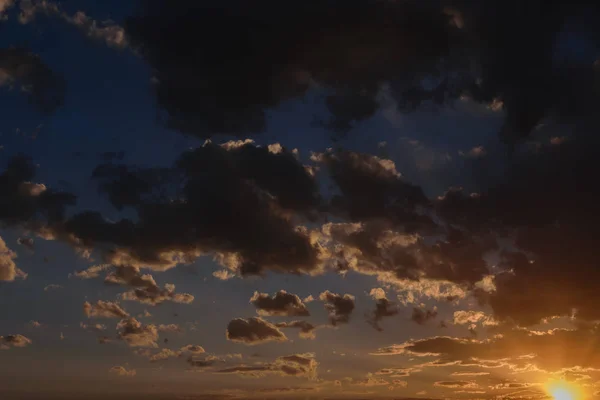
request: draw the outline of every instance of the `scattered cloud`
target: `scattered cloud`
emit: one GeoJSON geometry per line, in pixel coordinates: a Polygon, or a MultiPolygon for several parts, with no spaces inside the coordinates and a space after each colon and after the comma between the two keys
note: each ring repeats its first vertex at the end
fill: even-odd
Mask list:
{"type": "Polygon", "coordinates": [[[99,300],[93,306],[90,302],[85,302],[83,306],[84,313],[90,318],[125,318],[130,315],[116,302],[105,301],[99,300]]]}
{"type": "Polygon", "coordinates": [[[316,337],[315,331],[318,327],[306,321],[296,320],[298,321],[284,322],[277,323],[274,325],[278,328],[295,328],[300,330],[299,334],[300,338],[307,339],[315,339],[316,337]]]}
{"type": "Polygon", "coordinates": [[[272,341],[280,342],[288,340],[286,336],[274,325],[264,320],[264,319],[252,317],[248,319],[237,318],[229,322],[226,333],[226,336],[228,340],[249,345],[253,345],[260,344],[272,341]]]}
{"type": "Polygon", "coordinates": [[[378,323],[385,317],[389,317],[397,315],[399,312],[399,308],[392,302],[387,299],[385,292],[382,288],[375,288],[370,291],[370,296],[374,298],[376,302],[375,310],[369,315],[367,315],[367,322],[373,326],[376,330],[381,331],[384,329],[378,323]]]}
{"type": "Polygon", "coordinates": [[[0,336],[0,350],[7,350],[13,347],[17,347],[21,348],[29,345],[33,342],[25,336],[18,334],[14,335],[0,336]]]}
{"type": "Polygon", "coordinates": [[[115,374],[119,376],[126,377],[132,377],[136,376],[136,370],[134,369],[129,369],[129,370],[122,366],[115,366],[111,368],[110,368],[109,372],[112,374],[115,374]]]}
{"type": "Polygon", "coordinates": [[[18,256],[14,252],[7,247],[3,239],[0,236],[0,281],[11,282],[18,278],[25,279],[27,276],[27,274],[20,270],[15,264],[14,259],[18,256]]]}
{"type": "Polygon", "coordinates": [[[425,309],[414,307],[411,316],[411,320],[420,325],[423,325],[429,321],[437,317],[438,313],[436,306],[432,309],[425,309]]]}
{"type": "Polygon", "coordinates": [[[354,296],[347,294],[341,295],[333,293],[327,290],[327,291],[320,293],[319,299],[325,303],[325,307],[329,314],[330,323],[335,326],[341,323],[349,323],[350,316],[355,307],[355,300],[354,296]]]}
{"type": "Polygon", "coordinates": [[[257,313],[262,316],[309,316],[310,314],[306,306],[297,295],[289,293],[284,290],[281,290],[271,297],[266,293],[255,292],[250,301],[257,309],[257,313]]]}
{"type": "Polygon", "coordinates": [[[157,342],[159,337],[157,328],[153,325],[145,325],[141,323],[134,318],[128,318],[120,321],[117,326],[117,329],[120,329],[118,335],[120,339],[125,341],[130,347],[158,347],[157,342]]]}

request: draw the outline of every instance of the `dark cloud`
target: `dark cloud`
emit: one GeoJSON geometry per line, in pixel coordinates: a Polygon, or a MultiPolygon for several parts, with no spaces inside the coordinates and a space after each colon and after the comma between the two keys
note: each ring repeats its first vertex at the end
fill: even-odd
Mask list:
{"type": "Polygon", "coordinates": [[[260,318],[251,317],[253,318],[245,319],[237,318],[229,322],[226,333],[227,339],[232,341],[250,345],[262,344],[271,341],[275,341],[279,342],[288,340],[286,336],[274,325],[260,318]]]}
{"type": "MultiPolygon", "coordinates": [[[[143,304],[156,305],[166,301],[188,304],[193,302],[194,298],[191,294],[183,293],[175,293],[175,286],[172,284],[167,284],[161,289],[150,274],[141,274],[140,269],[132,266],[116,266],[113,271],[105,277],[105,283],[132,286],[133,290],[120,295],[121,300],[137,301],[143,304]]],[[[99,271],[101,267],[96,266],[75,275],[81,277],[90,277],[96,275],[96,269],[99,271]]]]}
{"type": "Polygon", "coordinates": [[[320,250],[314,245],[306,229],[298,229],[291,217],[292,212],[307,215],[313,213],[318,204],[317,186],[314,179],[292,153],[283,149],[277,152],[246,142],[230,142],[220,146],[207,142],[204,146],[182,155],[173,169],[140,169],[106,164],[97,168],[93,174],[116,207],[133,207],[137,213],[137,222],[127,219],[111,223],[97,213],[86,212],[75,215],[64,224],[64,229],[78,239],[79,246],[104,248],[105,262],[120,266],[147,267],[159,270],[169,269],[180,263],[190,262],[205,254],[211,254],[228,269],[243,275],[261,274],[267,270],[298,273],[319,271],[320,250]],[[211,188],[209,196],[206,191],[207,186],[211,188]]]}
{"type": "Polygon", "coordinates": [[[0,336],[0,350],[5,350],[9,349],[13,347],[25,347],[31,344],[33,342],[25,336],[18,334],[14,335],[0,336]]]}
{"type": "Polygon", "coordinates": [[[392,302],[388,300],[383,289],[379,288],[371,289],[370,295],[376,300],[376,304],[375,309],[371,314],[367,314],[367,322],[375,328],[376,330],[381,331],[384,329],[378,324],[383,318],[397,315],[399,312],[399,308],[392,302]]]}
{"type": "Polygon", "coordinates": [[[197,369],[201,369],[211,367],[219,360],[209,358],[203,359],[202,360],[196,359],[189,357],[186,361],[190,366],[197,369]]]}
{"type": "Polygon", "coordinates": [[[94,317],[97,318],[124,318],[130,316],[119,304],[114,302],[98,300],[95,304],[88,303],[90,302],[85,302],[83,306],[84,313],[90,318],[94,317]]]}
{"type": "Polygon", "coordinates": [[[49,68],[39,57],[24,49],[14,48],[0,49],[0,86],[17,84],[21,87],[22,92],[26,93],[30,102],[39,110],[45,113],[51,113],[64,104],[66,92],[66,83],[63,77],[60,76],[49,68]]]}
{"type": "Polygon", "coordinates": [[[482,340],[441,336],[409,341],[401,344],[380,349],[375,354],[380,355],[403,354],[420,357],[435,357],[438,361],[431,363],[422,364],[420,368],[440,366],[477,367],[481,369],[504,367],[515,373],[540,370],[551,372],[563,371],[564,368],[600,368],[600,352],[592,350],[599,337],[597,323],[588,326],[570,329],[551,329],[540,331],[531,331],[523,328],[506,331],[489,339],[482,340]]]}
{"type": "Polygon", "coordinates": [[[257,314],[264,316],[309,316],[310,314],[306,306],[298,296],[294,294],[286,292],[285,290],[280,290],[271,298],[268,293],[263,293],[255,292],[250,301],[257,309],[257,314]]]}
{"type": "Polygon", "coordinates": [[[318,364],[313,353],[305,353],[303,354],[296,354],[287,356],[279,357],[273,362],[267,363],[261,363],[253,365],[240,365],[215,371],[215,373],[224,374],[237,374],[250,377],[262,377],[268,374],[277,374],[285,376],[307,377],[312,379],[316,378],[318,364]]]}
{"type": "Polygon", "coordinates": [[[393,161],[388,159],[383,159],[372,155],[346,151],[339,151],[312,155],[313,160],[326,166],[333,180],[339,189],[340,193],[331,199],[331,212],[345,216],[354,221],[360,221],[384,218],[392,224],[402,224],[410,231],[419,227],[432,224],[429,218],[416,212],[417,206],[427,206],[428,200],[420,187],[413,185],[402,178],[393,161]]]}
{"type": "Polygon", "coordinates": [[[315,332],[318,327],[306,321],[302,321],[298,320],[299,321],[281,322],[274,325],[278,328],[295,328],[300,330],[299,336],[304,339],[315,339],[316,337],[315,332]]]}
{"type": "Polygon", "coordinates": [[[330,323],[335,326],[341,323],[348,323],[351,315],[355,307],[355,300],[354,296],[347,294],[341,295],[333,293],[327,290],[327,291],[320,293],[319,299],[325,303],[325,307],[329,314],[330,323]]]}
{"type": "Polygon", "coordinates": [[[184,132],[204,137],[217,133],[242,134],[262,132],[266,127],[268,110],[285,100],[300,97],[316,86],[322,87],[329,93],[324,102],[332,116],[325,121],[327,126],[337,131],[347,131],[355,122],[370,117],[378,109],[377,98],[380,84],[395,76],[403,81],[414,79],[433,71],[435,60],[448,50],[448,32],[441,12],[425,12],[425,7],[369,1],[353,1],[343,6],[337,0],[292,2],[285,6],[273,0],[263,0],[250,7],[242,1],[234,0],[199,8],[194,1],[182,1],[176,8],[166,1],[145,2],[140,13],[128,19],[124,27],[133,44],[153,67],[156,74],[156,89],[159,105],[168,112],[168,126],[184,132]]]}
{"type": "Polygon", "coordinates": [[[198,345],[186,345],[180,349],[180,351],[192,354],[200,354],[205,353],[205,351],[203,347],[198,345]]]}
{"type": "Polygon", "coordinates": [[[535,151],[516,155],[511,164],[503,170],[502,176],[489,183],[476,197],[457,190],[448,192],[438,203],[440,214],[449,221],[478,234],[491,231],[508,238],[514,244],[501,254],[492,287],[486,291],[477,293],[480,300],[491,305],[496,319],[502,321],[513,321],[522,325],[532,325],[547,317],[572,314],[574,308],[579,319],[594,320],[600,317],[598,296],[591,282],[599,278],[594,244],[590,240],[600,228],[596,204],[600,198],[600,192],[589,177],[599,171],[595,158],[595,150],[599,144],[594,130],[598,125],[598,120],[587,118],[585,122],[575,128],[573,139],[562,144],[544,146],[535,151]]]}
{"type": "Polygon", "coordinates": [[[414,307],[411,316],[411,320],[418,324],[423,325],[430,320],[436,318],[438,314],[437,309],[425,309],[414,307]]]}
{"type": "MultiPolygon", "coordinates": [[[[483,237],[454,229],[441,230],[434,236],[427,229],[421,234],[406,232],[402,227],[396,228],[383,219],[364,223],[331,223],[323,225],[322,230],[325,239],[331,242],[333,262],[342,272],[352,270],[364,274],[377,276],[381,282],[394,283],[403,288],[427,281],[451,282],[467,289],[490,273],[484,259],[485,254],[497,248],[496,240],[489,235],[483,237]]],[[[447,298],[461,294],[448,291],[447,298]]]]}
{"type": "Polygon", "coordinates": [[[141,289],[135,289],[132,291],[124,293],[119,297],[124,300],[137,301],[143,304],[156,305],[166,301],[171,301],[177,303],[189,304],[193,302],[195,296],[185,293],[175,293],[175,285],[171,284],[165,284],[164,289],[161,289],[157,286],[141,289]]]}
{"type": "Polygon", "coordinates": [[[24,237],[26,238],[18,238],[17,241],[18,244],[23,246],[32,251],[35,249],[34,242],[35,241],[31,238],[24,237]]]}
{"type": "Polygon", "coordinates": [[[47,230],[41,228],[47,225],[55,225],[65,220],[66,207],[75,203],[75,196],[68,193],[54,191],[43,184],[33,183],[36,173],[36,167],[30,158],[20,154],[10,159],[4,172],[0,174],[0,224],[7,226],[15,226],[27,224],[27,227],[38,231],[38,234],[43,235],[47,230]]]}
{"type": "Polygon", "coordinates": [[[145,325],[141,323],[134,318],[122,319],[116,327],[120,330],[118,334],[120,339],[125,341],[130,347],[158,347],[157,342],[159,337],[157,327],[154,325],[145,325]]]}
{"type": "Polygon", "coordinates": [[[241,134],[261,132],[267,127],[267,112],[286,100],[301,97],[320,88],[330,115],[324,125],[338,132],[347,132],[358,122],[373,116],[382,105],[382,87],[400,111],[412,111],[424,105],[439,105],[461,96],[502,110],[506,113],[502,136],[511,143],[529,134],[544,117],[572,117],[578,109],[589,108],[595,95],[591,63],[586,65],[561,51],[560,33],[568,29],[568,24],[577,18],[586,40],[598,43],[597,29],[593,22],[599,8],[582,1],[537,1],[525,4],[516,0],[481,2],[474,0],[415,1],[385,2],[366,0],[338,1],[295,1],[284,6],[273,0],[262,0],[251,7],[239,0],[232,0],[201,8],[192,0],[181,1],[175,8],[166,0],[144,2],[138,13],[127,20],[125,29],[130,40],[155,71],[158,103],[168,114],[167,125],[183,132],[205,137],[216,133],[241,134]]]}

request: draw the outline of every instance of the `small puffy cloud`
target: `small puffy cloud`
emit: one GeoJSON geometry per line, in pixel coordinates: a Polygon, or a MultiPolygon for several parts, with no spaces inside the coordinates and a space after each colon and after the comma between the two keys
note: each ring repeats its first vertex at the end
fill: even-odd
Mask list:
{"type": "Polygon", "coordinates": [[[18,334],[14,335],[0,336],[0,350],[7,350],[13,347],[21,347],[19,348],[25,347],[31,344],[33,342],[25,336],[18,334]]]}
{"type": "Polygon", "coordinates": [[[214,271],[212,275],[216,278],[223,281],[231,279],[237,276],[233,273],[228,270],[224,269],[221,270],[215,271],[214,271]]]}
{"type": "Polygon", "coordinates": [[[75,272],[69,275],[81,279],[91,279],[99,277],[101,273],[113,267],[109,264],[102,264],[100,265],[95,265],[86,269],[82,271],[75,272]]]}
{"type": "Polygon", "coordinates": [[[134,369],[127,370],[125,367],[121,366],[115,366],[111,368],[110,368],[109,372],[112,374],[115,374],[119,376],[128,377],[132,377],[136,375],[136,370],[134,369]]]}
{"type": "Polygon", "coordinates": [[[350,316],[355,307],[355,297],[349,294],[340,295],[331,292],[327,290],[327,291],[320,293],[319,299],[325,303],[325,307],[329,314],[330,323],[335,326],[340,323],[345,323],[349,322],[350,316]]]}
{"type": "Polygon", "coordinates": [[[163,348],[157,353],[150,355],[149,358],[150,362],[156,362],[166,360],[166,359],[179,357],[183,354],[179,351],[175,351],[165,348],[163,348]]]}
{"type": "Polygon", "coordinates": [[[299,296],[289,293],[284,290],[281,290],[271,297],[266,293],[255,292],[250,301],[257,309],[257,314],[264,316],[309,316],[310,314],[306,306],[302,301],[299,296]]]}
{"type": "MultiPolygon", "coordinates": [[[[139,302],[143,304],[156,305],[165,301],[169,301],[186,304],[193,302],[194,298],[191,294],[175,292],[175,285],[171,284],[165,284],[164,288],[160,288],[154,279],[151,274],[141,274],[139,267],[133,266],[114,266],[112,272],[105,277],[104,283],[128,286],[133,287],[134,289],[119,296],[122,300],[139,302]]],[[[83,272],[90,276],[90,269],[83,272]]],[[[93,275],[97,275],[95,270],[93,275]]],[[[98,272],[103,269],[99,268],[98,272]]]]}
{"type": "Polygon", "coordinates": [[[184,352],[192,354],[201,354],[205,353],[205,349],[201,346],[197,345],[186,345],[179,350],[182,352],[184,352]]]}
{"type": "Polygon", "coordinates": [[[180,332],[183,330],[182,329],[179,325],[175,324],[169,324],[167,325],[161,324],[157,326],[158,331],[161,332],[180,332]]]}
{"type": "Polygon", "coordinates": [[[378,323],[385,317],[389,317],[397,315],[399,311],[398,307],[392,302],[387,299],[385,292],[382,288],[375,288],[371,290],[370,294],[376,301],[375,310],[369,315],[367,315],[367,322],[375,328],[376,330],[381,331],[384,329],[378,323]]]}
{"type": "Polygon", "coordinates": [[[460,310],[454,312],[453,317],[453,323],[456,325],[473,325],[480,324],[484,326],[490,326],[499,324],[492,317],[487,315],[481,311],[470,311],[460,310]]]}
{"type": "Polygon", "coordinates": [[[297,320],[299,321],[284,322],[278,323],[274,325],[278,328],[295,328],[300,330],[299,334],[300,338],[307,339],[315,339],[316,337],[315,332],[318,327],[306,321],[297,320]]]}
{"type": "Polygon", "coordinates": [[[43,325],[38,321],[33,320],[29,322],[29,325],[34,328],[41,328],[43,325]]]}
{"type": "Polygon", "coordinates": [[[430,320],[436,318],[438,314],[437,308],[429,309],[425,309],[414,307],[411,317],[411,320],[415,322],[420,325],[423,325],[430,320]]]}
{"type": "Polygon", "coordinates": [[[127,318],[129,319],[124,319],[117,324],[117,329],[121,329],[118,334],[120,339],[124,340],[130,347],[158,347],[157,342],[159,337],[157,328],[153,325],[145,325],[141,323],[134,318],[127,318]]]}
{"type": "Polygon", "coordinates": [[[20,270],[15,264],[14,259],[18,256],[12,250],[7,247],[3,239],[0,236],[0,281],[11,282],[18,278],[25,279],[27,276],[27,274],[20,270]]]}
{"type": "Polygon", "coordinates": [[[171,284],[165,284],[164,289],[160,289],[158,286],[130,291],[122,294],[121,299],[128,301],[137,301],[143,304],[156,305],[166,301],[170,301],[183,304],[189,304],[193,302],[194,296],[187,293],[175,293],[175,285],[171,284]]]}
{"type": "Polygon", "coordinates": [[[248,319],[237,318],[229,322],[226,333],[227,339],[236,342],[243,343],[249,345],[253,345],[265,343],[271,341],[275,341],[280,342],[288,340],[286,336],[274,325],[260,318],[253,317],[248,319]]]}
{"type": "Polygon", "coordinates": [[[84,302],[83,308],[84,312],[89,318],[93,317],[98,318],[125,318],[129,316],[129,315],[119,304],[114,302],[98,300],[95,305],[88,302],[84,302]]]}

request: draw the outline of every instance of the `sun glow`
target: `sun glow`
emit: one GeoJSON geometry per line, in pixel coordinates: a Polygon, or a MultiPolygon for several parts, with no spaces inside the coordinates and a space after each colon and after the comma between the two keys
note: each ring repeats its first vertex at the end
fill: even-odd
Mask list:
{"type": "Polygon", "coordinates": [[[584,397],[581,388],[574,384],[563,380],[558,380],[549,382],[545,387],[547,392],[551,395],[554,400],[582,400],[584,397]]]}

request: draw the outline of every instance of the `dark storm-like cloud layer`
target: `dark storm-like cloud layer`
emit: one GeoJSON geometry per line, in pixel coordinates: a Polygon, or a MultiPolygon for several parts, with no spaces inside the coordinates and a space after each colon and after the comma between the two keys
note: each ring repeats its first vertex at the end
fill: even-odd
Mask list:
{"type": "Polygon", "coordinates": [[[204,146],[182,155],[173,169],[142,169],[110,164],[98,167],[93,175],[116,208],[131,207],[137,212],[139,220],[135,222],[125,219],[113,223],[105,220],[98,213],[82,213],[74,216],[64,224],[64,229],[79,238],[84,246],[103,245],[110,249],[106,254],[106,261],[119,265],[147,266],[161,270],[173,267],[180,262],[192,261],[202,254],[213,254],[228,268],[243,275],[260,274],[269,269],[284,272],[309,272],[317,268],[319,253],[306,232],[295,228],[292,219],[294,212],[309,219],[319,205],[317,187],[313,177],[291,152],[281,149],[262,148],[246,142],[231,142],[220,146],[207,142],[204,146]]]}
{"type": "Polygon", "coordinates": [[[338,132],[346,132],[358,122],[371,117],[381,107],[380,90],[384,83],[400,110],[413,110],[426,103],[440,104],[464,95],[482,103],[500,102],[507,113],[502,134],[511,142],[528,135],[544,116],[572,117],[582,107],[588,107],[595,94],[589,83],[592,76],[591,65],[578,64],[558,54],[560,34],[576,18],[588,39],[598,41],[597,28],[592,24],[599,8],[582,1],[517,1],[438,0],[390,2],[370,0],[291,1],[285,4],[272,0],[262,0],[249,5],[240,0],[231,0],[208,6],[200,6],[193,0],[179,1],[176,6],[167,0],[153,1],[145,0],[136,14],[126,20],[125,29],[129,39],[155,71],[158,102],[168,113],[167,124],[180,131],[204,137],[219,133],[244,135],[263,131],[267,125],[267,113],[285,100],[303,97],[316,87],[326,93],[324,102],[330,114],[324,121],[326,126],[338,132]]]}
{"type": "Polygon", "coordinates": [[[378,107],[376,99],[379,84],[387,79],[393,69],[398,76],[421,74],[420,69],[432,67],[432,61],[447,50],[448,35],[441,13],[427,13],[420,7],[396,7],[370,1],[294,1],[285,5],[271,0],[262,0],[250,6],[241,1],[234,0],[200,8],[195,1],[182,1],[175,8],[167,1],[144,1],[140,13],[126,20],[125,27],[133,46],[137,47],[155,71],[157,80],[156,89],[159,104],[168,112],[168,125],[181,131],[205,137],[217,133],[242,134],[262,132],[267,124],[267,111],[285,100],[304,96],[313,85],[322,85],[332,90],[325,102],[333,117],[326,122],[334,129],[345,132],[355,121],[370,117],[378,107]]]}

